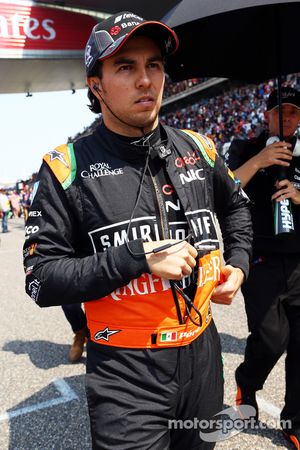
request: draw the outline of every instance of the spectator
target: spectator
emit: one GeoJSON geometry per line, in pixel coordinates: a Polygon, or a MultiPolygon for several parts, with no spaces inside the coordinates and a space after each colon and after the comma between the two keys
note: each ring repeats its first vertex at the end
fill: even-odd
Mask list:
{"type": "Polygon", "coordinates": [[[9,214],[11,210],[9,199],[4,188],[0,186],[0,213],[2,217],[2,233],[6,233],[9,231],[8,228],[8,220],[9,214]]]}
{"type": "Polygon", "coordinates": [[[29,185],[25,184],[21,196],[21,204],[24,217],[25,224],[28,218],[29,211],[31,204],[32,193],[32,189],[29,185]]]}
{"type": "Polygon", "coordinates": [[[21,213],[20,198],[16,190],[14,190],[8,195],[11,205],[11,206],[13,217],[20,217],[21,213]]]}
{"type": "MultiPolygon", "coordinates": [[[[274,83],[270,80],[257,86],[245,86],[233,89],[215,97],[205,98],[200,101],[179,110],[167,113],[161,116],[162,122],[168,125],[180,128],[185,128],[209,135],[214,141],[220,154],[222,153],[222,148],[225,143],[230,142],[234,138],[251,139],[264,127],[264,114],[265,108],[264,103],[266,98],[273,87],[274,83]]],[[[288,76],[287,85],[295,87],[300,86],[300,78],[298,74],[288,76]]]]}
{"type": "MultiPolygon", "coordinates": [[[[210,136],[215,142],[218,152],[222,154],[223,145],[231,142],[233,138],[251,139],[257,135],[264,126],[264,113],[265,109],[264,102],[274,85],[273,79],[257,86],[250,85],[237,88],[232,88],[221,95],[211,98],[207,98],[181,109],[161,115],[161,122],[176,128],[187,128],[210,136]]],[[[187,88],[189,83],[187,80],[177,83],[173,83],[167,76],[166,83],[167,96],[173,95],[187,88]]],[[[288,75],[286,84],[295,88],[300,87],[300,74],[288,75]]],[[[81,136],[89,134],[95,130],[99,124],[99,118],[94,123],[82,133],[79,133],[69,141],[77,140],[81,136]]],[[[199,84],[207,79],[200,78],[195,80],[199,84]]]]}
{"type": "MultiPolygon", "coordinates": [[[[285,86],[282,90],[283,139],[279,141],[279,127],[277,91],[270,93],[267,105],[266,119],[268,127],[257,138],[249,140],[234,140],[228,152],[228,165],[232,169],[250,198],[254,232],[253,251],[253,259],[248,279],[242,288],[244,296],[250,334],[247,340],[244,360],[236,370],[236,379],[238,387],[237,404],[249,404],[255,407],[258,417],[258,407],[255,393],[262,388],[269,374],[282,354],[287,350],[286,363],[286,391],[284,408],[281,413],[282,427],[285,434],[298,450],[300,446],[300,185],[299,181],[300,165],[299,147],[300,143],[294,135],[300,122],[300,91],[285,86]],[[274,220],[271,199],[280,202],[290,199],[293,206],[295,233],[275,237],[273,224],[274,220]],[[277,182],[278,168],[286,168],[286,179],[277,182]],[[269,142],[270,137],[275,138],[275,142],[269,142]]],[[[285,204],[280,206],[287,209],[285,204]]]]}

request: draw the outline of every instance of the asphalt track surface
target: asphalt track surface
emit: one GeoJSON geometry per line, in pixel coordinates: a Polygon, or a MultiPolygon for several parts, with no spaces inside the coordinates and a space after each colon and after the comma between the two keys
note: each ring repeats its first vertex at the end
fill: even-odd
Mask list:
{"type": "MultiPolygon", "coordinates": [[[[9,224],[10,233],[0,235],[0,380],[0,450],[91,450],[88,415],[84,389],[85,353],[80,363],[70,364],[67,360],[68,351],[73,335],[60,307],[41,309],[24,293],[24,279],[22,263],[22,249],[24,234],[23,219],[10,219],[9,224]]],[[[229,439],[217,443],[216,449],[244,450],[256,450],[293,448],[281,435],[277,416],[283,405],[284,393],[284,357],[282,357],[267,380],[263,391],[259,392],[260,414],[261,429],[248,429],[229,439]]],[[[221,336],[223,348],[225,387],[224,409],[234,404],[235,392],[234,371],[243,358],[245,342],[248,333],[242,297],[238,295],[231,306],[214,305],[213,310],[216,323],[221,336]]]]}

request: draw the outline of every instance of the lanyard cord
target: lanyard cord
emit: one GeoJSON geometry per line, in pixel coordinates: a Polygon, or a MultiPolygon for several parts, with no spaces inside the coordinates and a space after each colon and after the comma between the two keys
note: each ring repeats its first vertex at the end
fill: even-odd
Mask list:
{"type": "MultiPolygon", "coordinates": [[[[145,177],[149,164],[150,154],[151,150],[151,146],[149,145],[144,168],[141,177],[140,181],[139,188],[135,204],[131,214],[129,222],[127,227],[126,234],[127,238],[128,238],[129,233],[136,209],[139,203],[141,196],[145,177]]],[[[126,239],[125,244],[128,251],[132,256],[142,256],[146,254],[147,253],[134,253],[130,248],[128,240],[126,239]]]]}
{"type": "MultiPolygon", "coordinates": [[[[202,317],[200,312],[194,304],[193,302],[183,291],[177,284],[176,282],[171,280],[170,283],[173,296],[177,298],[177,292],[181,295],[185,302],[186,306],[186,311],[189,318],[193,324],[199,327],[202,327],[202,317]],[[199,318],[199,323],[195,322],[195,321],[191,315],[191,308],[198,314],[199,318]]],[[[129,235],[129,233],[136,210],[141,198],[143,186],[147,170],[149,167],[149,163],[151,151],[154,147],[149,144],[149,141],[147,141],[148,149],[144,168],[141,175],[139,187],[137,196],[136,201],[129,220],[126,232],[127,238],[129,235]]],[[[134,253],[130,248],[128,239],[125,244],[128,251],[133,257],[137,257],[160,252],[185,241],[192,237],[192,233],[189,233],[185,238],[178,241],[174,243],[168,243],[161,246],[155,248],[151,251],[147,252],[140,252],[134,253]]],[[[181,312],[180,311],[179,320],[182,324],[183,322],[181,312]]],[[[178,302],[174,302],[177,306],[178,309],[178,302]]]]}
{"type": "MultiPolygon", "coordinates": [[[[126,234],[127,238],[128,238],[132,223],[135,213],[137,207],[140,201],[141,196],[144,182],[147,170],[149,168],[149,164],[151,149],[154,149],[155,147],[149,144],[149,140],[147,141],[148,149],[144,168],[141,177],[137,196],[135,204],[131,214],[129,222],[127,227],[126,234]]],[[[127,239],[125,242],[126,247],[128,251],[133,257],[137,257],[144,256],[150,254],[157,253],[179,244],[189,239],[192,235],[190,232],[189,235],[182,239],[174,243],[168,243],[161,246],[155,248],[151,251],[147,252],[140,252],[134,253],[130,248],[129,242],[127,239]]]]}
{"type": "Polygon", "coordinates": [[[187,314],[189,318],[193,324],[201,328],[203,323],[201,314],[197,307],[195,306],[193,301],[189,298],[177,284],[175,281],[171,281],[172,284],[177,292],[181,295],[184,300],[185,301],[187,314]],[[192,309],[198,314],[199,318],[199,323],[198,323],[192,318],[191,313],[191,309],[192,309]]]}

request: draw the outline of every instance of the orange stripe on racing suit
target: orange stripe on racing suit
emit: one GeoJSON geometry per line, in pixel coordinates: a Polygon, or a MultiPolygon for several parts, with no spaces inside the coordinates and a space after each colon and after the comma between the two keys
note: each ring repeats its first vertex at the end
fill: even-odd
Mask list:
{"type": "Polygon", "coordinates": [[[186,319],[184,324],[179,324],[174,301],[169,281],[162,279],[151,274],[144,274],[137,279],[133,280],[127,285],[98,300],[86,302],[85,307],[90,337],[93,342],[106,345],[130,348],[152,348],[185,346],[190,343],[204,331],[211,321],[210,298],[221,277],[221,263],[219,250],[215,250],[199,259],[197,288],[194,300],[194,304],[201,313],[202,319],[202,327],[196,325],[200,322],[196,312],[191,309],[191,315],[196,324],[191,321],[186,315],[186,306],[183,298],[178,294],[178,298],[182,315],[186,319]]]}

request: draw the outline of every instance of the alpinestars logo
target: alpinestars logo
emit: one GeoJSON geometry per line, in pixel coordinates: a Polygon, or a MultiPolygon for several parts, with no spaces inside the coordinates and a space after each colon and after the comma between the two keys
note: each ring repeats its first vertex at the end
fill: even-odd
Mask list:
{"type": "Polygon", "coordinates": [[[61,163],[67,167],[69,167],[64,158],[64,154],[63,153],[56,150],[51,150],[53,151],[48,152],[48,154],[50,157],[50,161],[56,160],[56,159],[60,161],[61,163]]]}
{"type": "Polygon", "coordinates": [[[110,336],[120,332],[123,330],[110,330],[107,326],[106,328],[102,330],[95,333],[94,338],[96,341],[102,339],[108,342],[110,336]]]}

